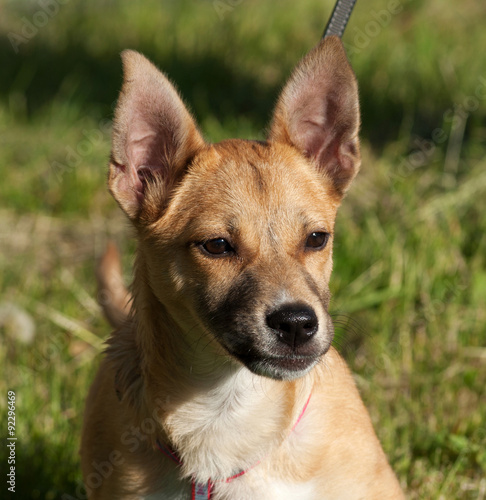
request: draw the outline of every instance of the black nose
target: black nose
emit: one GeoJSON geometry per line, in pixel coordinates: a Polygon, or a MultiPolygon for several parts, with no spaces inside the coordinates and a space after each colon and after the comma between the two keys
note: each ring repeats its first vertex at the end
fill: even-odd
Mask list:
{"type": "Polygon", "coordinates": [[[318,320],[316,314],[311,308],[298,304],[288,304],[267,315],[266,320],[268,326],[275,331],[280,341],[284,342],[294,349],[308,341],[316,334],[318,327],[318,320]]]}

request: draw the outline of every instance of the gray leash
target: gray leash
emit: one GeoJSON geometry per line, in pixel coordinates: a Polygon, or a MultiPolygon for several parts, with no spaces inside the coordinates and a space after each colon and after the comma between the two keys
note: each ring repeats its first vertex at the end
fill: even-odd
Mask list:
{"type": "Polygon", "coordinates": [[[332,35],[336,35],[341,38],[348,22],[354,6],[357,0],[337,0],[333,11],[327,25],[322,38],[332,35]]]}

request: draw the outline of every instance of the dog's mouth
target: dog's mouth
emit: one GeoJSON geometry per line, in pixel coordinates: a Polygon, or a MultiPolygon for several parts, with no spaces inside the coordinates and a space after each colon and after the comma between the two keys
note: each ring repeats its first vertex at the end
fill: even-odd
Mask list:
{"type": "Polygon", "coordinates": [[[313,355],[295,355],[297,354],[282,356],[265,356],[257,353],[253,354],[240,354],[232,353],[236,358],[255,374],[279,380],[292,380],[303,376],[311,370],[319,361],[328,349],[327,347],[325,352],[313,355]]]}

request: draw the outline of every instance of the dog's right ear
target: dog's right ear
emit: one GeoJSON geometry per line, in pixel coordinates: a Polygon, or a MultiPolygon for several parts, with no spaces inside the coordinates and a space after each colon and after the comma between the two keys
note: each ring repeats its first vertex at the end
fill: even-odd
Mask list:
{"type": "Polygon", "coordinates": [[[115,113],[109,176],[109,190],[129,218],[135,222],[141,219],[149,220],[162,210],[171,189],[181,177],[189,161],[204,144],[203,140],[193,120],[174,87],[162,73],[142,55],[134,51],[127,50],[122,53],[124,73],[124,81],[115,113]]]}
{"type": "Polygon", "coordinates": [[[269,137],[270,141],[286,143],[293,146],[312,161],[318,170],[331,181],[338,196],[342,197],[360,168],[360,155],[358,134],[360,122],[358,91],[356,79],[349,63],[342,43],[337,36],[329,36],[323,40],[303,58],[295,70],[283,90],[276,107],[269,137]]]}

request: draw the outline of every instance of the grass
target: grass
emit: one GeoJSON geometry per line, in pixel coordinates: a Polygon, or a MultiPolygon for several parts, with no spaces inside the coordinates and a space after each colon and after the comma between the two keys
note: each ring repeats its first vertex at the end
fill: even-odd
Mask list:
{"type": "MultiPolygon", "coordinates": [[[[117,2],[88,0],[62,3],[38,32],[14,51],[11,33],[21,34],[26,21],[40,20],[38,1],[3,1],[0,25],[0,176],[0,361],[7,375],[0,382],[2,394],[13,389],[17,395],[17,498],[81,498],[78,448],[84,398],[96,367],[100,344],[109,330],[98,309],[93,274],[96,259],[108,238],[115,239],[124,252],[127,274],[134,251],[130,230],[105,189],[106,162],[109,151],[109,122],[121,79],[120,50],[129,47],[143,51],[173,78],[211,141],[233,136],[262,138],[278,91],[293,65],[319,38],[332,7],[331,0],[279,1],[214,2],[207,0],[117,2]],[[29,343],[20,341],[18,321],[26,314],[35,324],[35,338],[29,343]],[[16,305],[17,313],[5,314],[6,303],[16,305]]],[[[332,307],[338,331],[336,343],[350,364],[389,458],[410,499],[486,499],[486,184],[486,60],[478,55],[486,43],[484,27],[486,6],[475,1],[405,0],[394,4],[375,1],[358,3],[344,39],[360,84],[363,115],[363,167],[339,214],[332,285],[334,296],[332,307]]],[[[0,450],[0,463],[6,464],[6,447],[0,450]]],[[[6,411],[6,396],[0,404],[2,418],[6,411]]]]}

